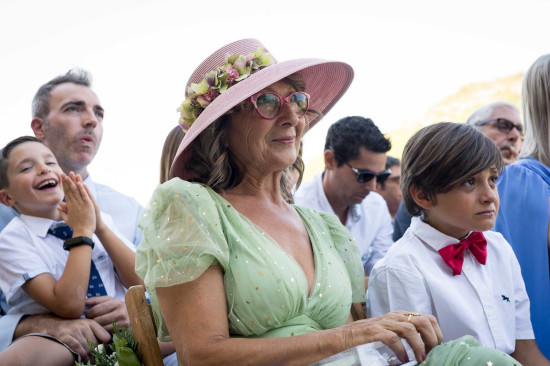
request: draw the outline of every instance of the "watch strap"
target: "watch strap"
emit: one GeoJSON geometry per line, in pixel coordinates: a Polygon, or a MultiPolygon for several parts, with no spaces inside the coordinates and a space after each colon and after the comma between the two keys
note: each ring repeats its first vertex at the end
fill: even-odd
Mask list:
{"type": "Polygon", "coordinates": [[[88,237],[84,236],[78,236],[66,240],[63,245],[63,249],[68,251],[75,247],[83,245],[87,245],[91,246],[92,250],[94,247],[94,243],[92,239],[88,237]]]}

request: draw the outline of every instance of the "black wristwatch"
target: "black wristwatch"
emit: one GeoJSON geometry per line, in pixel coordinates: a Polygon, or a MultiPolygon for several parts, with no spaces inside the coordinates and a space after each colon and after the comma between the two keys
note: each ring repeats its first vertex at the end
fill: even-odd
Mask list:
{"type": "Polygon", "coordinates": [[[87,245],[91,246],[92,250],[94,247],[94,243],[92,239],[88,237],[84,236],[78,236],[69,239],[65,241],[63,245],[63,249],[68,251],[75,247],[83,245],[87,245]]]}

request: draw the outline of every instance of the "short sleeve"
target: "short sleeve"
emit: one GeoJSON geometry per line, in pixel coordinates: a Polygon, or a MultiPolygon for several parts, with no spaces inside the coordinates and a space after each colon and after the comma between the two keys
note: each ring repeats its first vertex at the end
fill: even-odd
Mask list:
{"type": "Polygon", "coordinates": [[[329,229],[334,244],[348,271],[352,288],[352,302],[365,302],[365,276],[362,264],[360,252],[355,240],[344,226],[340,222],[336,216],[328,213],[320,212],[321,216],[324,220],[329,229]]]}
{"type": "Polygon", "coordinates": [[[0,259],[0,287],[6,299],[7,304],[12,308],[29,297],[21,288],[27,281],[43,273],[51,273],[51,269],[47,265],[41,252],[37,250],[33,235],[27,230],[19,217],[16,217],[2,232],[0,236],[0,251],[2,255],[0,259]]]}
{"type": "Polygon", "coordinates": [[[191,281],[197,278],[211,265],[219,264],[224,270],[228,263],[229,250],[222,229],[216,204],[211,197],[210,192],[201,185],[175,178],[158,187],[153,196],[139,223],[144,235],[144,239],[138,247],[136,255],[136,271],[146,284],[147,288],[166,287],[191,281]]]}
{"type": "Polygon", "coordinates": [[[210,191],[201,185],[184,181],[177,177],[157,187],[138,225],[145,236],[136,251],[136,272],[143,280],[149,293],[159,337],[163,341],[171,340],[161,314],[155,290],[156,287],[167,287],[192,281],[200,276],[209,266],[219,264],[225,271],[229,260],[229,251],[221,225],[216,204],[213,200],[210,191]]]}

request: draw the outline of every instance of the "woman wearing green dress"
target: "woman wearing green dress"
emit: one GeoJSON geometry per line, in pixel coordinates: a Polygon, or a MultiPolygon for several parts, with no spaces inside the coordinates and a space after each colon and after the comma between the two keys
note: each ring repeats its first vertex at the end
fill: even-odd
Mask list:
{"type": "Polygon", "coordinates": [[[347,231],[334,216],[291,205],[285,169],[300,162],[298,152],[302,135],[317,122],[346,91],[353,78],[353,70],[345,63],[314,59],[295,60],[278,63],[257,40],[247,39],[229,44],[208,57],[196,70],[189,81],[185,100],[180,107],[180,123],[186,133],[171,168],[173,179],[158,187],[140,224],[146,239],[138,246],[136,270],[147,285],[162,340],[173,340],[182,364],[308,364],[361,344],[377,341],[387,344],[403,362],[408,361],[401,339],[405,339],[414,351],[417,361],[423,361],[428,351],[440,343],[442,336],[434,317],[398,312],[356,322],[351,322],[350,309],[352,302],[365,301],[364,275],[357,246],[347,231]]]}

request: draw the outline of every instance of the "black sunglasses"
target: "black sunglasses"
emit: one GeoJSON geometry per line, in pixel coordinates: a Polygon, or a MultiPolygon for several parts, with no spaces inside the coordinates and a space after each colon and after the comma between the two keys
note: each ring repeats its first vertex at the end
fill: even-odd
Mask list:
{"type": "Polygon", "coordinates": [[[387,180],[391,173],[391,169],[387,169],[381,172],[377,173],[370,170],[360,170],[351,166],[348,162],[343,162],[348,166],[352,169],[352,170],[357,176],[357,182],[362,184],[370,181],[376,177],[378,183],[382,183],[387,180]]]}
{"type": "Polygon", "coordinates": [[[506,134],[513,130],[513,128],[516,128],[520,134],[523,132],[523,128],[521,124],[517,125],[510,121],[506,119],[502,118],[493,118],[495,119],[491,119],[478,122],[474,125],[478,126],[482,126],[491,122],[496,121],[497,123],[497,127],[499,131],[506,134]]]}

